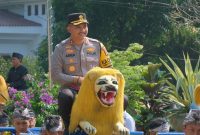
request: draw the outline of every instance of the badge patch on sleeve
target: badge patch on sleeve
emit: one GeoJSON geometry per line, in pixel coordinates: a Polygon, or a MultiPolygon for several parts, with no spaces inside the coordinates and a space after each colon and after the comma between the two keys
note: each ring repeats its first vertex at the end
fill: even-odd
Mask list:
{"type": "Polygon", "coordinates": [[[103,59],[101,62],[102,67],[108,67],[112,66],[110,58],[105,58],[107,59],[103,59]]]}
{"type": "Polygon", "coordinates": [[[104,68],[109,67],[113,66],[112,65],[111,60],[105,47],[103,46],[101,49],[101,53],[100,58],[101,56],[100,61],[100,66],[104,68]]]}

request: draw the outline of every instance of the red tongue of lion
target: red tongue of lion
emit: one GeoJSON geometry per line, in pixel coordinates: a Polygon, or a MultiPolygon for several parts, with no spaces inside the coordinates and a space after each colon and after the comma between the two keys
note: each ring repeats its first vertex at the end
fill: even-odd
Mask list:
{"type": "Polygon", "coordinates": [[[107,92],[107,96],[105,93],[102,93],[102,97],[107,100],[109,100],[114,97],[114,92],[107,92]]]}

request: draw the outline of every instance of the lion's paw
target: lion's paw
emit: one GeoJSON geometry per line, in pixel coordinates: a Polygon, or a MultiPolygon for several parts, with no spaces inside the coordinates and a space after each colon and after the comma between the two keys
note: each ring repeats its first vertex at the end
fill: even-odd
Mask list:
{"type": "Polygon", "coordinates": [[[122,127],[124,128],[121,128],[118,130],[118,134],[121,135],[130,135],[130,134],[129,130],[125,127],[122,127]]]}
{"type": "Polygon", "coordinates": [[[115,133],[113,134],[118,135],[130,135],[130,132],[128,128],[127,130],[127,128],[122,125],[124,124],[118,123],[116,125],[115,133]]]}
{"type": "Polygon", "coordinates": [[[89,135],[95,135],[97,131],[95,127],[90,124],[89,122],[85,121],[81,121],[79,124],[82,129],[89,135]]]}

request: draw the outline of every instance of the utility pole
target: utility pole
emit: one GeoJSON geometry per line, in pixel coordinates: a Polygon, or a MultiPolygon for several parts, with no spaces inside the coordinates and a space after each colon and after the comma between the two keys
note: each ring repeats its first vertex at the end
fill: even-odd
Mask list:
{"type": "Polygon", "coordinates": [[[48,34],[48,70],[49,82],[50,80],[49,85],[50,90],[52,87],[52,83],[51,68],[51,61],[52,49],[53,51],[52,47],[53,45],[52,38],[53,34],[52,30],[53,26],[53,14],[52,3],[51,1],[53,0],[47,0],[47,15],[48,29],[47,28],[48,34]]]}

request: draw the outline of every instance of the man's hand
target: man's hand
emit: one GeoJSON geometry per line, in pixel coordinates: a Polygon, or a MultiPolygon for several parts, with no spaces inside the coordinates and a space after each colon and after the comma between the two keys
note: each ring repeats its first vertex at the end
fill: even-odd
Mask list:
{"type": "Polygon", "coordinates": [[[84,77],[79,77],[78,84],[81,85],[81,84],[84,79],[84,77]]]}

